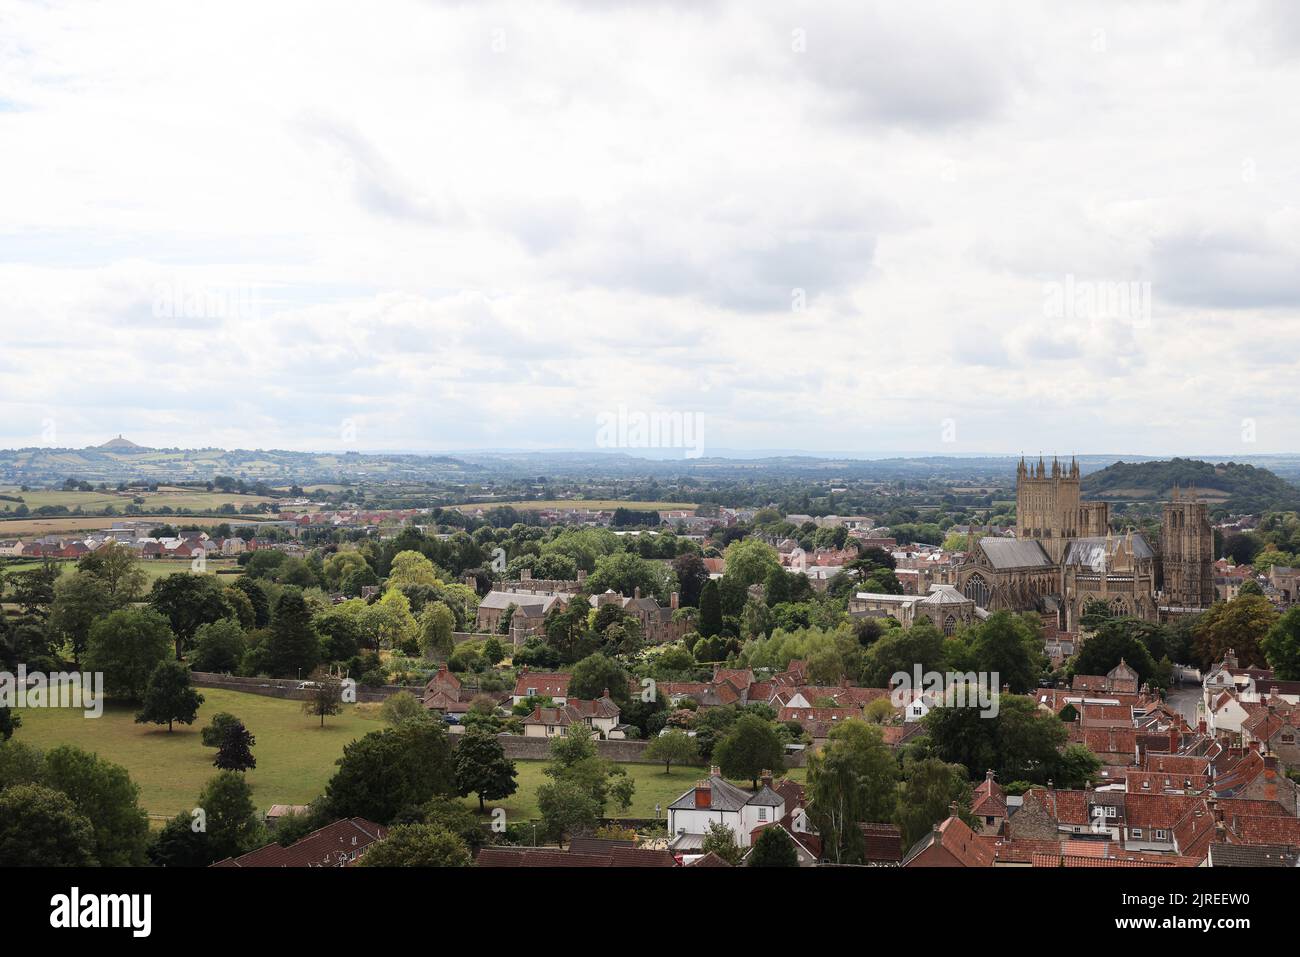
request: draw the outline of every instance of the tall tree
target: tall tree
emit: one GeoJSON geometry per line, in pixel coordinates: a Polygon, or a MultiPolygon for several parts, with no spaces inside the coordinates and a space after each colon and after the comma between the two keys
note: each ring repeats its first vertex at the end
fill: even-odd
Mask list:
{"type": "Polygon", "coordinates": [[[135,717],[136,723],[167,724],[169,734],[173,729],[173,723],[177,721],[188,725],[193,723],[204,698],[193,686],[189,668],[180,661],[162,661],[156,667],[147,685],[143,700],[142,710],[135,717]]]}
{"type": "Polygon", "coordinates": [[[94,855],[101,866],[140,866],[145,863],[149,834],[147,813],[138,804],[139,789],[125,768],[71,745],[62,745],[45,754],[44,783],[66,794],[91,825],[94,833],[94,855]]]}
{"type": "Polygon", "coordinates": [[[672,729],[652,738],[644,753],[645,760],[660,761],[665,765],[664,775],[670,775],[672,764],[686,765],[698,763],[700,759],[698,747],[694,739],[681,729],[672,729]]]}
{"type": "Polygon", "coordinates": [[[753,786],[757,790],[759,776],[764,770],[780,769],[784,767],[784,749],[771,723],[753,714],[745,714],[738,718],[730,731],[714,748],[713,757],[723,774],[728,777],[751,779],[753,786]]]}
{"type": "Polygon", "coordinates": [[[233,724],[227,725],[220,745],[213,763],[218,769],[242,772],[255,768],[257,762],[251,750],[255,744],[255,738],[240,721],[236,720],[233,724]]]}
{"type": "Polygon", "coordinates": [[[0,867],[94,867],[98,862],[94,856],[95,838],[92,825],[66,794],[45,786],[29,784],[10,787],[0,793],[0,867]]]}
{"type": "Polygon", "coordinates": [[[716,580],[711,579],[702,586],[699,601],[699,632],[702,637],[709,638],[719,634],[723,626],[723,619],[719,587],[716,580]]]}
{"type": "Polygon", "coordinates": [[[878,727],[858,720],[850,720],[831,728],[826,748],[811,757],[808,769],[809,815],[819,829],[827,855],[838,863],[862,863],[864,846],[860,823],[889,821],[895,809],[898,766],[878,727]]]}
{"type": "Polygon", "coordinates": [[[320,660],[320,641],[313,625],[311,611],[299,588],[286,587],[275,604],[266,650],[266,664],[272,675],[280,677],[300,677],[310,674],[320,660]]]}
{"type": "Polygon", "coordinates": [[[113,612],[96,622],[91,628],[83,666],[87,671],[103,673],[105,690],[110,695],[136,700],[143,698],[148,682],[159,663],[166,658],[174,637],[166,619],[151,609],[124,608],[113,612]]]}
{"type": "Polygon", "coordinates": [[[174,635],[177,661],[182,658],[184,650],[189,647],[200,625],[233,616],[233,611],[224,595],[224,587],[213,575],[177,573],[155,580],[148,599],[151,606],[169,620],[174,635]]]}
{"type": "Polygon", "coordinates": [[[1300,680],[1300,607],[1292,607],[1273,624],[1260,643],[1260,647],[1277,678],[1284,680],[1300,680]]]}
{"type": "Polygon", "coordinates": [[[477,792],[481,813],[485,810],[485,800],[495,801],[508,797],[517,790],[515,763],[505,756],[503,745],[494,734],[476,729],[460,735],[454,754],[454,767],[457,790],[462,797],[477,792]]]}

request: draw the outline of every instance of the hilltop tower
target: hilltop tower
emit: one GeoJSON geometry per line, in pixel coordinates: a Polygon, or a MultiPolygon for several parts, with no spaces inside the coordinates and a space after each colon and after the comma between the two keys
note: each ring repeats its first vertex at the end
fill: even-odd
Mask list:
{"type": "Polygon", "coordinates": [[[1049,469],[1041,455],[1036,465],[1026,465],[1023,455],[1017,469],[1017,538],[1038,540],[1054,563],[1060,563],[1069,540],[1081,537],[1106,535],[1109,527],[1108,507],[1106,503],[1082,503],[1080,497],[1080,469],[1075,458],[1065,467],[1055,456],[1049,469]]]}
{"type": "Polygon", "coordinates": [[[1184,491],[1175,486],[1171,502],[1164,504],[1160,547],[1163,583],[1163,605],[1170,610],[1207,608],[1213,603],[1215,595],[1213,568],[1213,542],[1207,503],[1198,500],[1194,488],[1184,491]]]}

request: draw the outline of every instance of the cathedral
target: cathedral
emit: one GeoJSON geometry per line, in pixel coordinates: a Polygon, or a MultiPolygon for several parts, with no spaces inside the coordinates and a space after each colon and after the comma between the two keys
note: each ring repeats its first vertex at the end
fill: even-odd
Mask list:
{"type": "Polygon", "coordinates": [[[1108,502],[1081,502],[1079,466],[1073,459],[1067,467],[1054,458],[1049,468],[1041,457],[1037,465],[1027,465],[1022,457],[1017,469],[1016,538],[982,537],[973,543],[964,561],[954,572],[958,590],[983,610],[1037,611],[1064,631],[1077,632],[1081,615],[1089,602],[1102,601],[1117,615],[1159,621],[1205,609],[1214,601],[1212,540],[1206,503],[1197,501],[1195,493],[1175,489],[1172,502],[1164,504],[1159,553],[1139,531],[1111,532],[1108,502]]]}

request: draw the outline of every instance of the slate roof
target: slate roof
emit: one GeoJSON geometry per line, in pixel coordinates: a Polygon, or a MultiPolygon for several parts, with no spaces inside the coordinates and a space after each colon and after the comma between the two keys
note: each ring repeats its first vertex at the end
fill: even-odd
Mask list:
{"type": "Polygon", "coordinates": [[[1027,568],[1051,568],[1053,563],[1038,541],[986,537],[980,539],[979,545],[991,565],[996,569],[1027,568]]]}
{"type": "MultiPolygon", "coordinates": [[[[1063,564],[1099,568],[1103,565],[1103,558],[1108,565],[1118,548],[1130,540],[1130,536],[1097,536],[1078,538],[1071,541],[1063,559],[1063,564]]],[[[1135,532],[1131,534],[1132,556],[1138,559],[1149,559],[1154,557],[1154,551],[1141,533],[1135,532]]]]}
{"type": "MultiPolygon", "coordinates": [[[[734,785],[717,775],[708,778],[707,782],[711,792],[711,802],[708,810],[727,811],[738,811],[746,805],[767,806],[775,807],[784,805],[784,799],[765,784],[756,792],[752,793],[734,785]]],[[[696,810],[695,800],[697,788],[692,787],[668,806],[671,810],[696,810]]]]}
{"type": "Polygon", "coordinates": [[[1274,844],[1246,845],[1237,845],[1222,843],[1211,843],[1208,851],[1209,867],[1295,867],[1300,865],[1300,849],[1291,846],[1274,844]]]}

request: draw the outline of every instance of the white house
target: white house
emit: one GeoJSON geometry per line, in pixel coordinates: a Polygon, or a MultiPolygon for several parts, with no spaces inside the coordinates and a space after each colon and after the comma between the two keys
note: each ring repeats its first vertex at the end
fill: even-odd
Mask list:
{"type": "Polygon", "coordinates": [[[0,541],[0,556],[12,557],[21,556],[23,549],[23,542],[20,540],[8,540],[4,541],[0,541]]]}
{"type": "Polygon", "coordinates": [[[750,847],[752,833],[762,826],[781,821],[786,813],[785,799],[771,788],[771,772],[765,772],[759,790],[752,793],[723,780],[717,767],[712,767],[708,778],[702,780],[668,806],[668,830],[671,837],[669,847],[673,852],[698,853],[710,823],[723,823],[733,832],[738,846],[750,847]]]}

